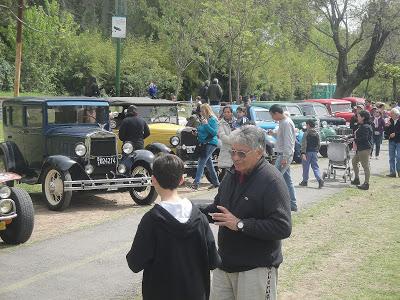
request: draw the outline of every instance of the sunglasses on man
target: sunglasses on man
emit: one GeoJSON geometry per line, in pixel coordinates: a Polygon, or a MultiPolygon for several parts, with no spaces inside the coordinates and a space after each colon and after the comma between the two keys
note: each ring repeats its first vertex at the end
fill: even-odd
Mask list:
{"type": "Polygon", "coordinates": [[[229,150],[229,152],[232,158],[233,157],[236,155],[241,159],[245,159],[249,153],[255,151],[255,149],[248,151],[240,151],[233,149],[231,150],[229,150]]]}

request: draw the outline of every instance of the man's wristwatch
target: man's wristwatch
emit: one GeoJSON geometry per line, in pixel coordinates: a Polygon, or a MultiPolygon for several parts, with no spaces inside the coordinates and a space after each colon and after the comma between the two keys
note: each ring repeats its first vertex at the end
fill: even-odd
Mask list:
{"type": "Polygon", "coordinates": [[[242,220],[239,220],[236,225],[237,228],[239,232],[242,232],[244,228],[244,224],[242,220]]]}

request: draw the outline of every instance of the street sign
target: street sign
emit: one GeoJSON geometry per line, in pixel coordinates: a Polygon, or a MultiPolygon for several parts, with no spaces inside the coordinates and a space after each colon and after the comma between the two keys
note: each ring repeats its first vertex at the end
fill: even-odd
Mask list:
{"type": "Polygon", "coordinates": [[[112,17],[112,37],[117,38],[125,38],[126,36],[126,17],[112,17]]]}

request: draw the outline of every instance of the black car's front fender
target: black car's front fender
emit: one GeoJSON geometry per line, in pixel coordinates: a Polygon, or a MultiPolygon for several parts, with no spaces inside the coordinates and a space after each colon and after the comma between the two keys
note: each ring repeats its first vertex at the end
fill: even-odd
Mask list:
{"type": "Polygon", "coordinates": [[[132,153],[133,154],[127,155],[123,155],[121,159],[121,163],[122,163],[126,166],[128,170],[132,169],[132,167],[139,164],[143,164],[147,166],[151,169],[152,169],[154,159],[154,155],[151,151],[145,150],[137,150],[132,153]]]}
{"type": "Polygon", "coordinates": [[[82,167],[78,162],[74,160],[69,157],[62,155],[55,155],[53,156],[49,156],[44,162],[42,166],[41,174],[40,175],[39,182],[41,181],[43,174],[48,167],[51,166],[56,168],[63,172],[68,171],[70,171],[72,177],[75,178],[83,179],[87,179],[89,178],[82,167]]]}
{"type": "Polygon", "coordinates": [[[148,150],[154,154],[163,153],[169,154],[173,154],[173,151],[168,147],[164,144],[160,143],[152,143],[148,145],[147,145],[145,149],[148,150]]]}

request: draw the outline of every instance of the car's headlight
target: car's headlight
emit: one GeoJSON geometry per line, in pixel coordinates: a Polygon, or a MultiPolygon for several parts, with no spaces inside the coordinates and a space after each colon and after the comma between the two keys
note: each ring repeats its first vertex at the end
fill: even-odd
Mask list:
{"type": "Polygon", "coordinates": [[[133,152],[134,149],[132,143],[130,142],[125,142],[122,147],[122,149],[125,154],[129,154],[133,152]]]}
{"type": "Polygon", "coordinates": [[[80,156],[80,157],[85,155],[87,150],[85,145],[82,143],[78,143],[75,147],[75,151],[76,155],[80,156]]]}
{"type": "Polygon", "coordinates": [[[94,167],[90,164],[86,165],[85,166],[85,172],[89,175],[93,173],[94,169],[94,167]]]}
{"type": "Polygon", "coordinates": [[[9,187],[5,186],[4,186],[0,188],[0,197],[1,199],[8,198],[10,197],[11,193],[11,189],[9,187]]]}
{"type": "Polygon", "coordinates": [[[120,164],[119,166],[118,164],[118,170],[117,168],[118,172],[118,173],[123,174],[125,173],[127,169],[125,165],[124,164],[120,164]]]}
{"type": "Polygon", "coordinates": [[[170,138],[170,143],[171,145],[177,147],[175,146],[179,145],[180,141],[179,137],[175,136],[174,136],[170,138]]]}
{"type": "Polygon", "coordinates": [[[327,121],[323,121],[321,124],[323,125],[321,126],[325,128],[326,127],[327,127],[328,124],[327,121]]]}
{"type": "Polygon", "coordinates": [[[14,205],[12,200],[10,199],[5,199],[1,201],[0,202],[0,212],[3,214],[8,214],[14,209],[14,205]]]}

